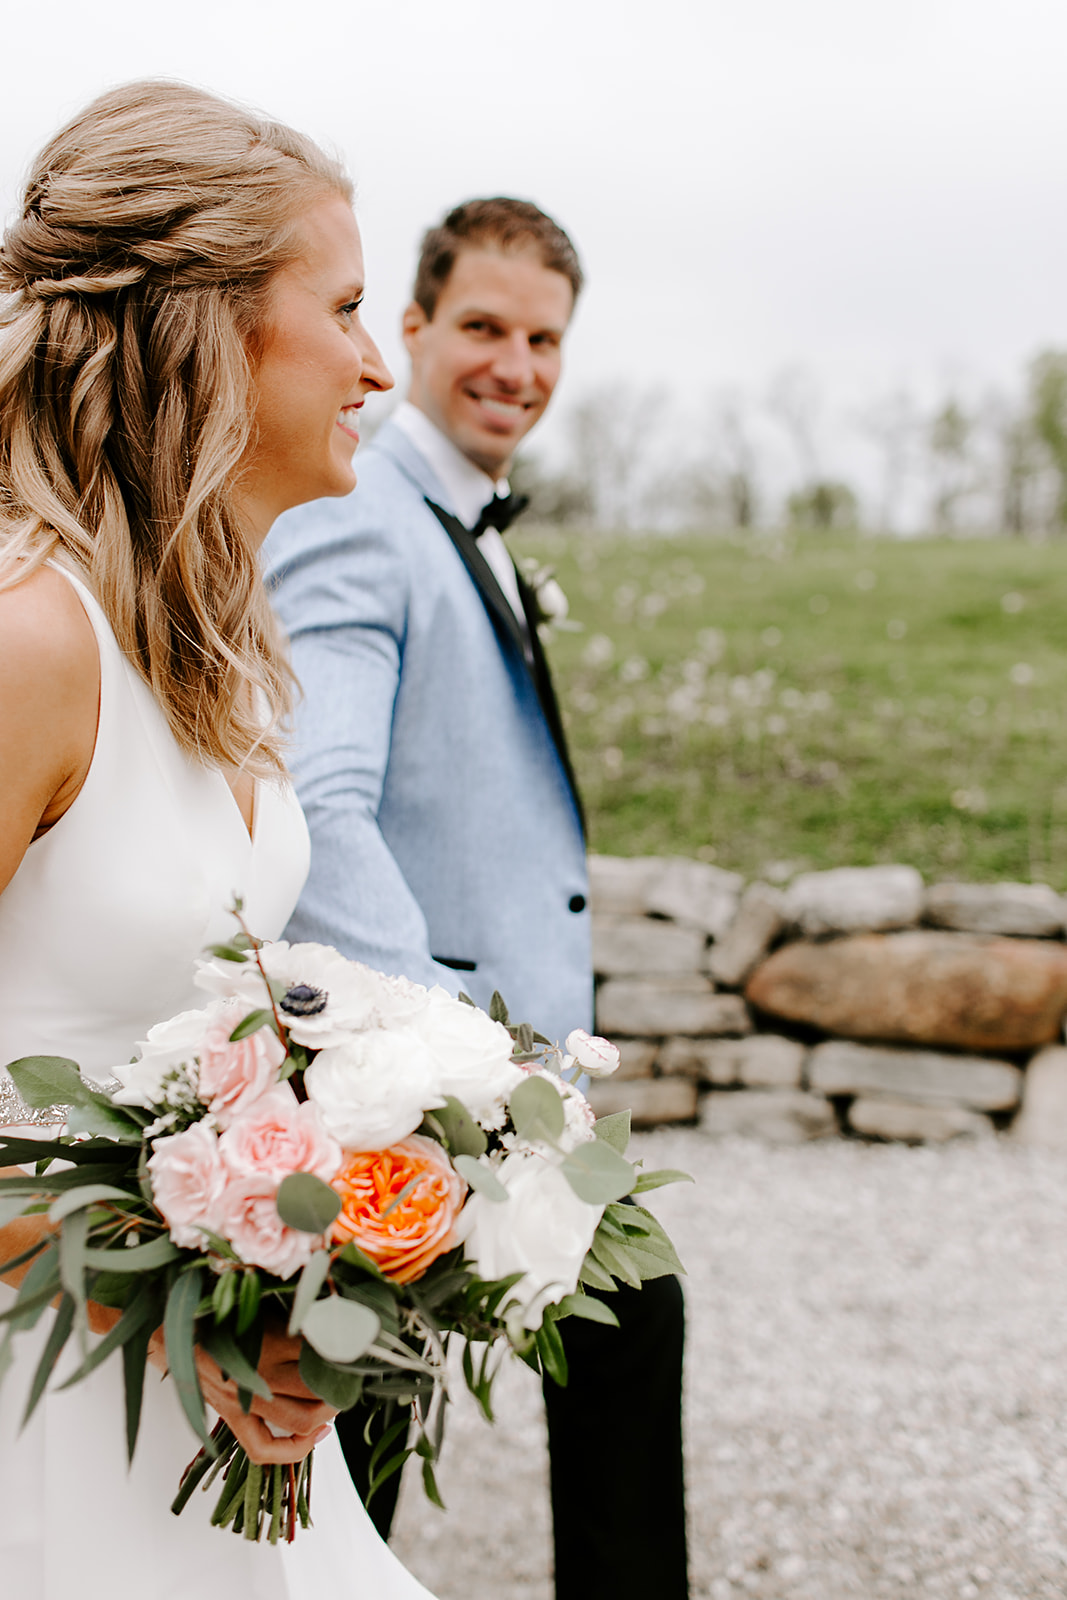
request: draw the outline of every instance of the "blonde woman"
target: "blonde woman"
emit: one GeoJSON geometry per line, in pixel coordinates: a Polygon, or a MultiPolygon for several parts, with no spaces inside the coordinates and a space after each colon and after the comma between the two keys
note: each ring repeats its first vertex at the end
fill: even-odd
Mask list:
{"type": "MultiPolygon", "coordinates": [[[[364,270],[348,181],[339,167],[302,136],[187,86],[142,82],[105,94],[51,141],[30,176],[22,209],[0,254],[0,725],[0,1063],[35,1052],[73,1056],[91,1076],[127,1059],[150,1023],[195,1003],[191,964],[205,943],[229,932],[224,908],[237,890],[257,931],[275,937],[285,924],[307,871],[307,833],[284,773],[279,732],[290,689],[259,579],[257,548],[280,511],[314,497],[349,492],[362,401],[392,381],[358,314],[364,270]]],[[[203,1390],[255,1460],[300,1460],[318,1442],[314,1528],[287,1550],[256,1546],[209,1528],[207,1496],[176,1520],[167,1509],[179,1472],[196,1448],[167,1381],[149,1382],[138,1453],[127,1474],[122,1439],[121,1374],[111,1362],[69,1393],[48,1395],[25,1432],[17,1426],[36,1355],[20,1346],[0,1396],[0,1565],[4,1595],[32,1600],[136,1594],[144,1600],[310,1600],[324,1593],[363,1600],[412,1600],[427,1593],[391,1558],[353,1494],[325,1407],[299,1381],[296,1343],[279,1334],[265,1342],[261,1366],[276,1397],[245,1415],[213,1362],[200,1356],[203,1390]]],[[[0,1126],[26,1121],[9,1079],[0,1073],[0,1126]]],[[[32,1223],[0,1229],[0,1260],[16,1256],[32,1223]]],[[[115,1315],[96,1307],[98,1332],[115,1315]]]]}

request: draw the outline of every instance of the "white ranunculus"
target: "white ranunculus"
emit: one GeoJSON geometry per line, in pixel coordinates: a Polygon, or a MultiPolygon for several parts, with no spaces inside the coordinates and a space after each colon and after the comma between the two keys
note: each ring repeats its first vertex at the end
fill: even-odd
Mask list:
{"type": "Polygon", "coordinates": [[[220,1002],[203,1009],[184,1011],[149,1028],[146,1039],[138,1044],[139,1058],[131,1063],[117,1066],[111,1069],[123,1088],[112,1096],[116,1103],[146,1107],[158,1106],[166,1101],[165,1080],[185,1066],[193,1084],[196,1080],[196,1057],[207,1030],[224,1012],[226,1003],[220,1002]]]}
{"type": "Polygon", "coordinates": [[[607,1076],[616,1071],[620,1062],[620,1053],[617,1046],[598,1036],[592,1036],[584,1029],[576,1029],[567,1035],[566,1049],[585,1073],[591,1077],[607,1076]]]}
{"type": "Polygon", "coordinates": [[[544,1308],[576,1290],[578,1278],[604,1208],[578,1199],[560,1168],[535,1155],[517,1152],[507,1156],[494,1173],[508,1191],[508,1201],[494,1201],[474,1192],[461,1215],[459,1232],[465,1241],[465,1254],[483,1280],[499,1279],[521,1271],[524,1275],[510,1292],[508,1300],[520,1304],[524,1326],[533,1330],[542,1324],[544,1308]]]}
{"type": "Polygon", "coordinates": [[[512,1061],[513,1042],[508,1029],[479,1009],[453,998],[442,987],[429,991],[424,1004],[408,1025],[424,1043],[435,1062],[441,1091],[460,1100],[476,1119],[487,1121],[487,1126],[499,1126],[501,1102],[525,1076],[521,1068],[512,1061]]]}
{"type": "MultiPolygon", "coordinates": [[[[395,1007],[389,980],[371,968],[343,957],[335,948],[314,943],[289,944],[283,941],[262,945],[258,955],[268,979],[290,990],[300,987],[316,992],[306,997],[313,1009],[307,1012],[279,1001],[279,1014],[295,1042],[315,1049],[335,1047],[358,1031],[378,1026],[385,1011],[395,1007]]],[[[270,1001],[256,960],[251,956],[242,964],[219,959],[199,963],[195,982],[213,992],[238,998],[250,1007],[265,1007],[270,1001]]]]}
{"type": "Polygon", "coordinates": [[[444,1104],[435,1063],[421,1039],[409,1029],[372,1029],[352,1036],[341,1044],[320,1051],[304,1075],[308,1097],[317,1104],[329,1131],[345,1149],[353,1151],[385,1148],[418,1129],[425,1111],[444,1104]]]}

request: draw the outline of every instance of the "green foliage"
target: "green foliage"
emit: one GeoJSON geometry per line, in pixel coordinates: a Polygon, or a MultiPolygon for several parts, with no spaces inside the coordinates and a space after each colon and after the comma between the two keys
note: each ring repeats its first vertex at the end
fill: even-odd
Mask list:
{"type": "Polygon", "coordinates": [[[317,1235],[323,1233],[335,1220],[341,1209],[341,1199],[331,1186],[311,1173],[294,1173],[284,1178],[279,1186],[276,1203],[279,1215],[286,1225],[295,1229],[317,1235]]]}
{"type": "Polygon", "coordinates": [[[697,855],[748,876],[905,860],[938,879],[1045,881],[1067,890],[1067,656],[1062,643],[1067,610],[1067,559],[1061,546],[1010,540],[876,540],[830,532],[816,536],[676,537],[527,536],[523,548],[553,562],[585,633],[557,635],[550,651],[589,817],[591,848],[604,853],[697,855]]]}

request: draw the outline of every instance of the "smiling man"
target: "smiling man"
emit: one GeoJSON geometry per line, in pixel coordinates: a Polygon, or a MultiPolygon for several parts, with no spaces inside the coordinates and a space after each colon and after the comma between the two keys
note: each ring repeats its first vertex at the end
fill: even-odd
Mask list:
{"type": "MultiPolygon", "coordinates": [[[[556,1039],[593,1024],[590,925],[581,809],[537,623],[537,602],[517,572],[500,535],[518,508],[506,481],[517,447],[544,413],[560,376],[563,341],[583,279],[567,234],[533,204],[499,197],[460,205],[425,236],[403,331],[412,366],[409,394],[359,464],[359,486],[348,499],[319,501],[281,517],[265,547],[275,603],[292,639],[294,665],[304,691],[292,764],[312,836],[312,871],[288,937],[321,941],[385,971],[468,991],[483,1007],[499,989],[514,1014],[556,1039]]],[[[620,1328],[574,1319],[563,1325],[571,1376],[566,1390],[546,1379],[558,1600],[683,1600],[687,1592],[680,1417],[683,1316],[679,1283],[666,1278],[608,1296],[620,1328]]],[[[361,1416],[337,1424],[357,1486],[366,1490],[368,1455],[361,1416]]],[[[371,1503],[376,1522],[387,1532],[395,1477],[371,1503]]]]}

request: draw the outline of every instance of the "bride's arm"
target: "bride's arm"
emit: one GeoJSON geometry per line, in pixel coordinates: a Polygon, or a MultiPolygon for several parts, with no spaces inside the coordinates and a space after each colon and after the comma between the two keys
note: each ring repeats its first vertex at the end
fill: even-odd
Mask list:
{"type": "MultiPolygon", "coordinates": [[[[71,586],[57,573],[45,567],[12,588],[0,589],[0,896],[11,881],[31,843],[62,816],[78,794],[91,764],[95,742],[99,695],[99,659],[93,630],[71,586]]],[[[337,1413],[314,1397],[298,1377],[299,1341],[273,1330],[265,1338],[259,1369],[275,1397],[270,1403],[256,1399],[248,1417],[241,1410],[235,1390],[208,1355],[198,1352],[198,1366],[205,1400],[222,1416],[254,1461],[293,1462],[305,1457],[337,1413]],[[290,1437],[276,1438],[266,1425],[268,1420],[290,1437]]],[[[12,1260],[30,1248],[52,1227],[44,1216],[18,1219],[0,1228],[0,1262],[12,1260]]],[[[89,1321],[95,1332],[106,1332],[120,1313],[90,1302],[89,1321]]],[[[3,1281],[17,1286],[29,1268],[29,1262],[2,1274],[3,1281]]],[[[152,1360],[165,1369],[162,1334],[153,1339],[152,1360]]],[[[20,1169],[0,1169],[0,1176],[22,1176],[20,1169]]]]}
{"type": "MultiPolygon", "coordinates": [[[[61,817],[78,793],[90,765],[95,741],[99,688],[99,659],[93,630],[70,585],[60,574],[43,567],[22,583],[0,590],[0,896],[14,875],[32,841],[61,817]]],[[[0,1229],[0,1263],[22,1254],[50,1228],[45,1218],[19,1219],[0,1229]]],[[[28,1270],[28,1264],[2,1275],[5,1282],[17,1285],[28,1270]]],[[[0,1172],[0,1176],[23,1175],[16,1170],[0,1172]]]]}

